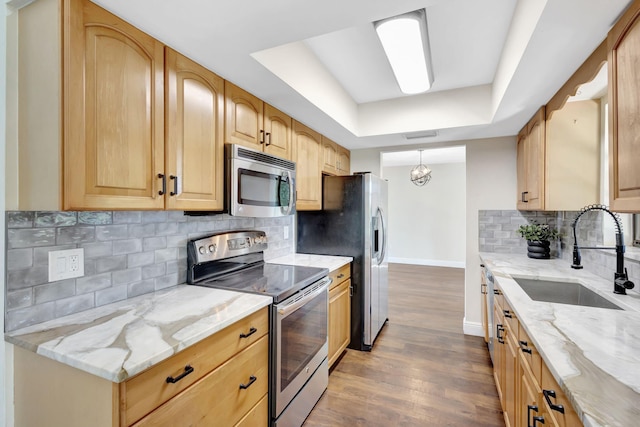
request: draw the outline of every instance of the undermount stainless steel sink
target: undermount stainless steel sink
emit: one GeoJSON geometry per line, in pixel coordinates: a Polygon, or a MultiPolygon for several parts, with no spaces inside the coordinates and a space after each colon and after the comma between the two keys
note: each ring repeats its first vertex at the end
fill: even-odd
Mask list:
{"type": "Polygon", "coordinates": [[[622,308],[613,303],[587,288],[579,283],[573,282],[564,282],[523,278],[513,278],[531,299],[538,301],[603,308],[622,310],[622,308]]]}

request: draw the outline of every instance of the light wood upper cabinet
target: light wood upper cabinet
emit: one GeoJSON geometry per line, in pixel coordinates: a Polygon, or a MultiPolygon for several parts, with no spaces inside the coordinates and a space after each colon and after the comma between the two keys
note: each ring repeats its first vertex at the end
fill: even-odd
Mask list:
{"type": "Polygon", "coordinates": [[[518,195],[517,208],[521,210],[549,210],[558,211],[579,210],[587,204],[598,203],[599,197],[600,144],[600,103],[596,99],[566,103],[561,109],[547,113],[543,106],[518,135],[517,158],[518,195]]]}
{"type": "Polygon", "coordinates": [[[292,118],[268,104],[264,103],[264,125],[265,137],[264,152],[290,160],[292,156],[292,118]]]}
{"type": "Polygon", "coordinates": [[[637,166],[640,155],[640,98],[640,76],[637,71],[640,58],[640,1],[635,1],[610,31],[607,40],[609,52],[608,56],[609,96],[609,127],[610,187],[610,209],[620,212],[640,212],[640,170],[637,166]]]}
{"type": "Polygon", "coordinates": [[[65,26],[63,55],[64,191],[64,209],[161,209],[164,205],[164,198],[158,196],[159,180],[156,175],[164,171],[164,55],[161,43],[89,1],[83,0],[66,0],[64,11],[65,26]]]}
{"type": "Polygon", "coordinates": [[[323,161],[322,172],[331,175],[350,175],[350,152],[346,149],[328,138],[322,135],[323,155],[323,161]]]}
{"type": "Polygon", "coordinates": [[[542,107],[527,124],[519,134],[517,154],[518,173],[518,201],[517,205],[518,209],[531,210],[543,209],[544,174],[544,165],[545,147],[544,140],[545,136],[544,107],[542,107]]]}
{"type": "Polygon", "coordinates": [[[317,132],[306,126],[294,120],[293,127],[294,160],[296,164],[297,198],[296,204],[297,210],[320,210],[322,207],[322,167],[323,155],[321,135],[317,132]]]}
{"type": "Polygon", "coordinates": [[[322,135],[322,141],[323,161],[322,172],[328,174],[333,175],[337,175],[337,156],[338,158],[337,144],[333,141],[329,139],[322,135]]]}
{"type": "Polygon", "coordinates": [[[171,49],[166,47],[166,169],[167,183],[166,208],[186,210],[222,210],[224,206],[224,155],[223,132],[224,100],[224,80],[201,66],[171,49]]]}
{"type": "Polygon", "coordinates": [[[350,151],[343,147],[338,144],[337,159],[337,175],[350,175],[350,151]]]}
{"type": "Polygon", "coordinates": [[[290,117],[251,94],[227,81],[225,81],[225,143],[238,144],[287,159],[291,160],[291,131],[292,121],[290,117]]]}

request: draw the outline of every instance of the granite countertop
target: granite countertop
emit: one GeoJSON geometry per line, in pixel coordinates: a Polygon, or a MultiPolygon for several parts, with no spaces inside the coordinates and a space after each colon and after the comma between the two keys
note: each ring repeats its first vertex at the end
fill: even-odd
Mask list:
{"type": "Polygon", "coordinates": [[[328,268],[330,272],[334,271],[347,264],[353,261],[353,257],[321,255],[294,253],[266,261],[271,263],[304,266],[309,267],[328,268]]]}
{"type": "Polygon", "coordinates": [[[179,286],[89,310],[14,331],[5,334],[5,340],[18,346],[116,383],[121,382],[268,305],[272,302],[272,297],[186,285],[179,286]]]}
{"type": "Polygon", "coordinates": [[[568,261],[555,259],[549,260],[534,260],[522,255],[490,253],[481,253],[480,257],[503,291],[506,299],[535,345],[552,374],[572,403],[583,424],[588,427],[618,426],[627,427],[637,424],[640,417],[640,294],[634,290],[625,295],[613,295],[613,270],[611,280],[606,280],[582,270],[571,269],[568,261]],[[579,282],[624,309],[616,310],[532,301],[512,277],[579,282]]]}

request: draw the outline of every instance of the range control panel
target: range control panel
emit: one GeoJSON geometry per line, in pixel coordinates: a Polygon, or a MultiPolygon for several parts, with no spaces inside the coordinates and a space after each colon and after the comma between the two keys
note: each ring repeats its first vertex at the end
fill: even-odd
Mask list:
{"type": "Polygon", "coordinates": [[[222,233],[208,236],[188,241],[188,250],[197,264],[209,261],[219,260],[232,257],[251,253],[265,251],[268,247],[268,240],[265,232],[257,230],[249,231],[238,231],[222,233]]]}

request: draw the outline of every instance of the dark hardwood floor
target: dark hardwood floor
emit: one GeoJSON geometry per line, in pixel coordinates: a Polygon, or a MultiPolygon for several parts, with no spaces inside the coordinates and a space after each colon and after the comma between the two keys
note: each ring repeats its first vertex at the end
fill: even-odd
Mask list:
{"type": "Polygon", "coordinates": [[[376,341],[372,352],[362,352],[349,349],[330,375],[328,388],[304,424],[305,427],[329,426],[505,426],[492,374],[490,359],[482,337],[465,336],[462,331],[464,280],[464,269],[391,264],[389,270],[389,320],[376,341]]]}

